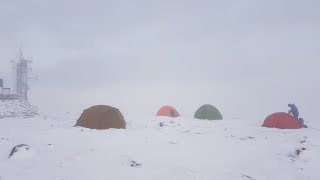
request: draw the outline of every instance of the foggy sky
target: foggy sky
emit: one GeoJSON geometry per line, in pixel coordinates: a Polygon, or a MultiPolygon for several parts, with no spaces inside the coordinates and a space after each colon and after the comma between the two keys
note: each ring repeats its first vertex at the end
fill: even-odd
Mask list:
{"type": "Polygon", "coordinates": [[[37,0],[20,1],[3,0],[0,7],[0,76],[10,80],[11,67],[10,60],[19,53],[19,47],[23,48],[25,56],[33,56],[33,73],[39,76],[39,80],[32,82],[30,91],[31,101],[45,111],[57,112],[80,111],[93,104],[104,104],[116,106],[127,115],[133,114],[138,115],[144,114],[153,115],[160,106],[169,104],[175,106],[184,116],[192,116],[198,106],[208,103],[218,107],[226,118],[251,118],[259,120],[276,111],[287,111],[287,104],[292,102],[296,103],[306,121],[317,118],[317,103],[320,99],[319,69],[320,65],[320,22],[319,1],[277,0],[263,0],[259,1],[247,0],[213,1],[169,0],[154,1],[150,0],[129,1],[125,0],[110,1],[96,0],[57,0],[53,1],[37,0]]]}

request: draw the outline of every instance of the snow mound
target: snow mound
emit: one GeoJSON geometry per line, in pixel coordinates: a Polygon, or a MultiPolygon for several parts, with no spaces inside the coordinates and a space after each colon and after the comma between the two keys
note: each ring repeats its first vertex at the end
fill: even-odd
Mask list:
{"type": "Polygon", "coordinates": [[[4,118],[8,117],[15,118],[29,118],[34,117],[38,115],[38,110],[36,106],[31,105],[28,101],[20,99],[18,100],[4,100],[0,101],[0,118],[4,118]]]}
{"type": "Polygon", "coordinates": [[[34,152],[32,148],[31,150],[31,147],[25,144],[21,144],[16,146],[12,149],[12,150],[9,156],[10,159],[26,159],[30,158],[34,156],[34,152]]]}

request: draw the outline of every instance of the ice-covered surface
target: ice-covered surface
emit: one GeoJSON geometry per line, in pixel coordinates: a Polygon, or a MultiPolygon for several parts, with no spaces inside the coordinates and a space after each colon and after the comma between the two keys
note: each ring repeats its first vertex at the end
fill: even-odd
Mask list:
{"type": "Polygon", "coordinates": [[[214,179],[223,180],[306,180],[315,180],[320,179],[320,173],[318,169],[320,162],[320,130],[313,127],[307,129],[289,130],[271,129],[259,127],[262,122],[245,120],[234,120],[212,121],[200,120],[184,117],[175,119],[150,117],[126,117],[128,128],[123,130],[114,129],[104,130],[96,130],[74,127],[78,115],[67,114],[60,116],[49,116],[33,118],[27,120],[16,118],[0,118],[0,180],[23,180],[27,179],[38,180],[86,180],[90,179],[99,180],[126,180],[130,179],[147,180],[155,179],[162,180],[210,180],[214,179]],[[29,144],[33,153],[22,151],[16,154],[18,158],[8,159],[11,149],[18,144],[29,144]]]}
{"type": "Polygon", "coordinates": [[[18,99],[16,100],[0,100],[0,118],[4,118],[8,117],[15,118],[29,118],[34,117],[38,115],[38,112],[37,107],[34,106],[29,103],[29,102],[22,99],[18,99]]]}

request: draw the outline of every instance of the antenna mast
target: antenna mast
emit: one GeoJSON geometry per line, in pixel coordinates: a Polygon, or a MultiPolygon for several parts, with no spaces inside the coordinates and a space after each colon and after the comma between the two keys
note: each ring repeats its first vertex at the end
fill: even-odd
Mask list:
{"type": "Polygon", "coordinates": [[[17,84],[17,94],[22,96],[23,99],[27,100],[28,98],[28,92],[29,88],[28,83],[29,76],[29,72],[31,69],[30,63],[32,63],[32,58],[26,59],[23,55],[22,49],[20,49],[20,56],[18,62],[17,61],[16,66],[17,80],[16,78],[17,84]]]}

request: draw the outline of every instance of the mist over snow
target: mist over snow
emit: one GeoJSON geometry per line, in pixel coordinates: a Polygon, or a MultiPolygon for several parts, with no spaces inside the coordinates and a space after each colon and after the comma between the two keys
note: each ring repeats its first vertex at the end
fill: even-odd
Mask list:
{"type": "Polygon", "coordinates": [[[320,99],[319,70],[320,64],[319,37],[320,23],[319,2],[311,0],[305,1],[292,0],[276,1],[231,1],[225,2],[204,0],[198,1],[167,0],[161,1],[149,1],[145,0],[131,1],[122,0],[118,1],[84,1],[64,0],[48,1],[34,0],[30,1],[4,1],[0,8],[0,19],[1,23],[0,36],[1,40],[0,49],[0,76],[5,78],[5,83],[12,86],[13,80],[9,80],[12,75],[10,60],[18,54],[21,46],[25,55],[34,57],[33,73],[39,76],[39,80],[31,82],[30,96],[32,103],[38,105],[41,110],[48,112],[80,112],[89,106],[97,104],[106,104],[116,106],[127,114],[144,115],[154,115],[157,109],[163,105],[174,105],[184,116],[192,116],[197,107],[208,102],[220,108],[225,117],[254,119],[261,122],[268,114],[277,111],[287,111],[287,103],[296,103],[302,116],[311,123],[316,123],[318,114],[317,103],[320,99]]]}

